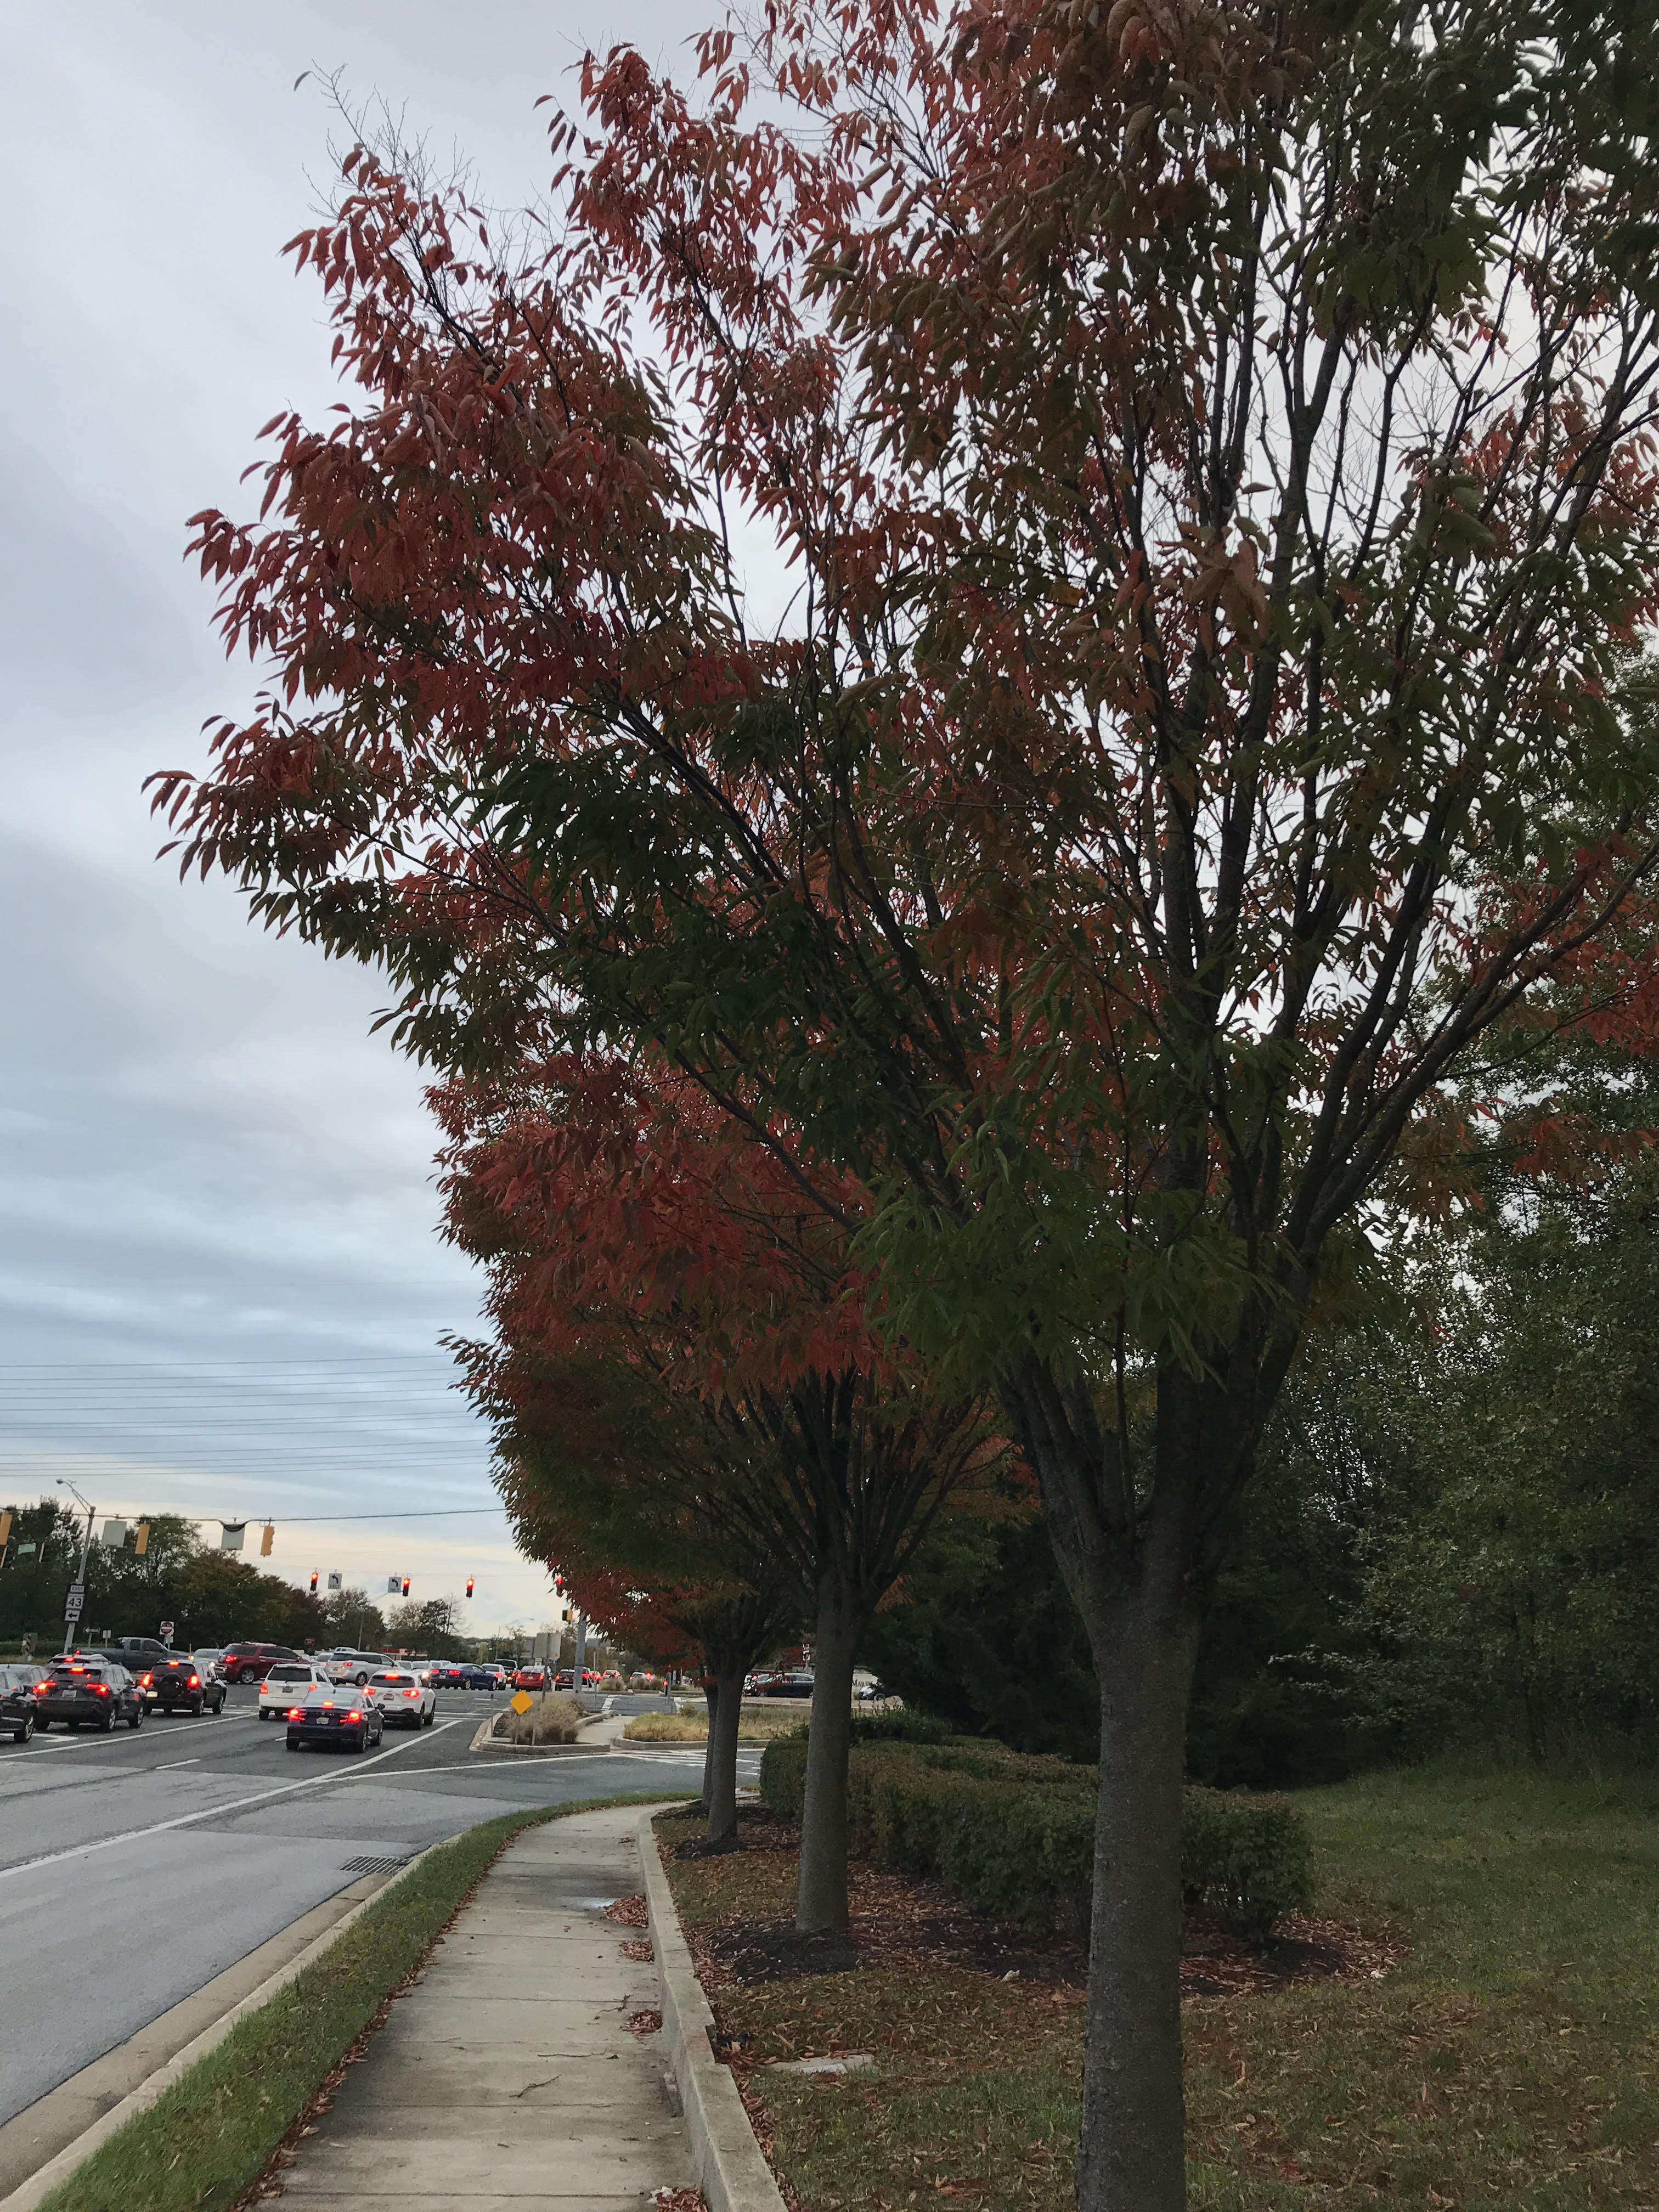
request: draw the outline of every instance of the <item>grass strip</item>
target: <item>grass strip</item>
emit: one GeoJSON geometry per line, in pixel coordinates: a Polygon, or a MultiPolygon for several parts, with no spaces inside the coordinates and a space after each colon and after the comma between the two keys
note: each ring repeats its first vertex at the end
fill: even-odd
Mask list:
{"type": "MultiPolygon", "coordinates": [[[[1185,2006],[1190,2212],[1357,2212],[1393,2203],[1533,2212],[1644,2212],[1659,2203],[1659,1973],[1651,1935],[1659,1874],[1659,1786],[1650,1778],[1576,1782],[1522,1773],[1413,1770],[1298,1794],[1316,1850],[1316,1909],[1412,1947],[1384,1978],[1188,1999],[1185,2006]]],[[[879,2212],[945,2203],[1007,2212],[1071,2212],[1083,2011],[1079,1993],[924,1963],[902,1971],[878,1964],[855,1972],[718,1990],[720,2026],[749,2038],[744,2064],[852,2050],[874,2053],[871,2070],[836,2078],[748,2072],[776,2166],[798,2202],[822,2212],[879,2212]]],[[[789,1912],[793,1853],[757,1851],[669,1863],[669,1877],[688,1930],[789,1912]]],[[[658,1832],[673,1841],[694,1826],[665,1818],[658,1832]]]]}
{"type": "Polygon", "coordinates": [[[416,1970],[507,1844],[525,1828],[575,1814],[649,1801],[662,1793],[633,1792],[509,1814],[483,1823],[428,1854],[409,1874],[392,1883],[321,1957],[262,2008],[249,2015],[149,2108],[135,2117],[44,2200],[40,2212],[229,2212],[261,2175],[289,2127],[395,1993],[416,1970]]]}

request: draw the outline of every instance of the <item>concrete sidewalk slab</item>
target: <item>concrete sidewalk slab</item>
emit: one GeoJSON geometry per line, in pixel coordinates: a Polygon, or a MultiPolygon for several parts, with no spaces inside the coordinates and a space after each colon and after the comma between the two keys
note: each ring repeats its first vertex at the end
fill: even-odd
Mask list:
{"type": "Polygon", "coordinates": [[[605,1917],[604,1905],[641,1888],[637,1806],[554,1820],[515,1839],[435,1951],[420,1982],[400,1999],[283,2176],[283,2196],[334,2212],[423,2212],[558,2208],[558,2212],[641,2212],[659,2190],[688,2186],[694,2178],[687,2130],[668,2106],[660,2035],[635,2038],[627,2025],[632,2013],[661,2007],[654,1966],[625,1960],[621,1947],[641,1934],[605,1917]]]}

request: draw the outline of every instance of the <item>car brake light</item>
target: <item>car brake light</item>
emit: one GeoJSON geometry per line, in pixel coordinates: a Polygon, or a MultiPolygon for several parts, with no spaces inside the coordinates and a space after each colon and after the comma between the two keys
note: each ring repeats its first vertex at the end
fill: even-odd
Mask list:
{"type": "Polygon", "coordinates": [[[297,1707],[292,1707],[288,1710],[287,1718],[290,1721],[299,1721],[302,1717],[301,1709],[297,1707]]]}
{"type": "Polygon", "coordinates": [[[348,1711],[345,1717],[348,1723],[360,1722],[362,1717],[362,1712],[356,1710],[352,1710],[348,1711]]]}
{"type": "Polygon", "coordinates": [[[404,1690],[404,1693],[406,1698],[416,1698],[419,1694],[419,1691],[413,1689],[404,1690]]]}
{"type": "Polygon", "coordinates": [[[187,1686],[200,1686],[200,1679],[198,1674],[192,1674],[188,1677],[187,1686]]]}
{"type": "Polygon", "coordinates": [[[151,1686],[153,1679],[150,1674],[145,1674],[139,1678],[140,1686],[151,1686]]]}
{"type": "Polygon", "coordinates": [[[95,1694],[106,1697],[111,1694],[107,1686],[101,1683],[95,1683],[91,1686],[95,1694]]]}

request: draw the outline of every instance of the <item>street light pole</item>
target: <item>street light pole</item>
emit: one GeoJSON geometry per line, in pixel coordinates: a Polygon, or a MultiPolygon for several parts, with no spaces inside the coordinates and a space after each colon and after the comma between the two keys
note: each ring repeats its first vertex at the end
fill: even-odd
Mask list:
{"type": "MultiPolygon", "coordinates": [[[[72,1483],[63,1478],[58,1478],[58,1486],[68,1487],[87,1514],[87,1533],[82,1547],[76,1584],[84,1594],[86,1571],[93,1539],[95,1509],[72,1483]]],[[[67,1654],[75,1638],[75,1632],[78,1627],[79,1610],[72,1620],[66,1614],[62,1654],[67,1654]]]]}

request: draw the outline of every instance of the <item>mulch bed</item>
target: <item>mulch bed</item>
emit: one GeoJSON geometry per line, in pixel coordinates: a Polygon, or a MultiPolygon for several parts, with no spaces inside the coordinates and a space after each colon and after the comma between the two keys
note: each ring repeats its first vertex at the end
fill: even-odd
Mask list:
{"type": "MultiPolygon", "coordinates": [[[[851,1871],[849,1930],[843,1934],[801,1935],[786,1916],[741,1920],[689,1932],[700,1976],[709,1990],[875,1968],[948,1967],[1042,1984],[1082,1989],[1086,1980],[1087,1950],[1076,1936],[981,1917],[929,1881],[912,1880],[855,1860],[851,1871]]],[[[1206,1914],[1189,1915],[1183,1943],[1182,1993],[1194,1996],[1249,1993],[1314,1981],[1378,1978],[1404,1954],[1405,1946],[1380,1940],[1339,1921],[1292,1913],[1264,1943],[1235,1936],[1206,1914]]],[[[741,1850],[794,1853],[799,1838],[792,1826],[745,1810],[740,1826],[741,1850]]]]}

